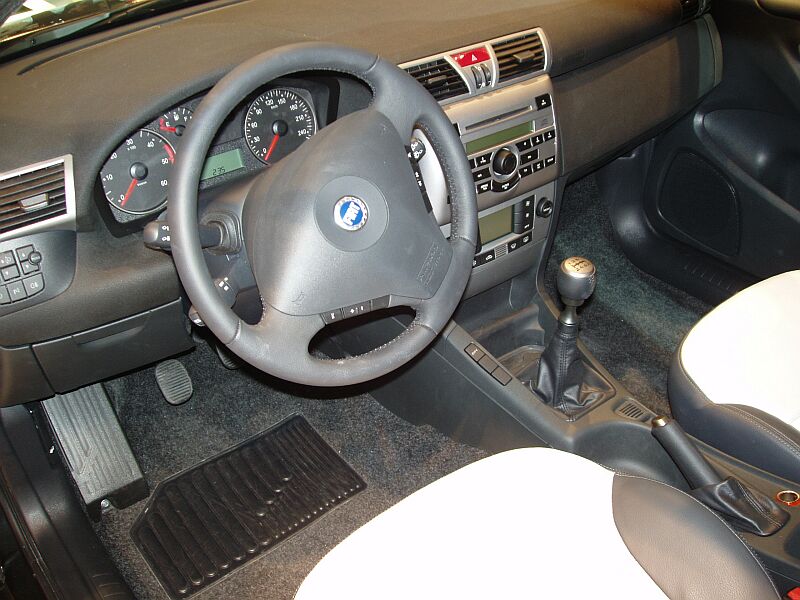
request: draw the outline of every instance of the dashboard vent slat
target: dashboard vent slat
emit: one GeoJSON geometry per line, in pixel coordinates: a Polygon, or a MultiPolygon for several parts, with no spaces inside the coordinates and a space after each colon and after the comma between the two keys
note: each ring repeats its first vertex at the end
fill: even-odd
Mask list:
{"type": "Polygon", "coordinates": [[[492,46],[498,62],[499,74],[499,81],[501,82],[539,71],[544,69],[546,60],[544,45],[538,33],[534,32],[514,38],[493,43],[492,46]]]}
{"type": "Polygon", "coordinates": [[[60,162],[0,180],[0,235],[22,227],[67,214],[64,162],[60,162]]]}
{"type": "Polygon", "coordinates": [[[439,101],[468,93],[467,85],[451,64],[441,57],[437,60],[405,68],[406,72],[413,77],[431,93],[435,99],[439,101]]]}

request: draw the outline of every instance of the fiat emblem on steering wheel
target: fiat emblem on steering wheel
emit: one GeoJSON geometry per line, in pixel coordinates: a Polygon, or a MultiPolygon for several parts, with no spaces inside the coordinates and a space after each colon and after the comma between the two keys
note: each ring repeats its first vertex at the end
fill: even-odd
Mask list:
{"type": "Polygon", "coordinates": [[[367,222],[369,215],[367,206],[365,202],[359,198],[354,196],[344,196],[337,201],[334,207],[334,220],[337,226],[348,231],[356,231],[362,228],[367,222]]]}

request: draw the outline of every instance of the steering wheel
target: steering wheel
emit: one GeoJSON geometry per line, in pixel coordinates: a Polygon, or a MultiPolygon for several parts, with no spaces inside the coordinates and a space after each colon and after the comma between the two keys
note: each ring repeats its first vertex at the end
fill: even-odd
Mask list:
{"type": "Polygon", "coordinates": [[[396,369],[424,350],[444,328],[462,297],[469,277],[477,238],[477,207],[473,180],[459,137],[436,100],[416,81],[394,65],[373,54],[341,46],[305,42],[269,51],[246,61],[219,81],[203,100],[184,135],[173,178],[168,214],[173,258],[185,290],[204,323],[233,353],[262,371],[293,382],[319,386],[338,386],[366,382],[396,369]],[[203,164],[214,135],[231,111],[260,86],[282,76],[306,70],[339,72],[359,78],[371,88],[373,97],[368,107],[336,120],[255,179],[241,201],[243,243],[265,310],[255,326],[240,319],[220,295],[208,271],[198,233],[198,187],[203,164]],[[326,314],[351,305],[383,307],[408,306],[417,313],[411,324],[395,339],[367,353],[342,359],[321,359],[308,352],[311,339],[326,325],[326,314]],[[452,211],[450,239],[445,239],[423,199],[405,150],[416,127],[424,132],[439,159],[447,184],[452,211]]]}

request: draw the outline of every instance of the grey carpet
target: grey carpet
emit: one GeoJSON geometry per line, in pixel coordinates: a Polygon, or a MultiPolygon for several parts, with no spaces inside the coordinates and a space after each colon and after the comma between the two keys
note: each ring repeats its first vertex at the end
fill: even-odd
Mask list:
{"type": "MultiPolygon", "coordinates": [[[[348,398],[306,397],[299,389],[250,371],[229,371],[221,367],[212,349],[202,343],[195,351],[181,358],[194,381],[195,395],[189,402],[176,408],[165,403],[156,386],[152,367],[107,383],[122,425],[152,489],[162,479],[216,454],[294,413],[301,413],[367,482],[367,490],[308,526],[281,545],[201,593],[195,598],[290,599],[305,576],[329,549],[362,524],[417,489],[485,455],[482,451],[455,443],[429,427],[416,427],[402,420],[365,395],[348,398]]],[[[167,597],[133,544],[128,532],[144,505],[144,501],[124,510],[107,513],[96,531],[139,599],[159,599],[167,597]]]]}
{"type": "Polygon", "coordinates": [[[613,230],[593,177],[589,176],[568,187],[565,192],[552,253],[547,267],[546,282],[548,291],[554,296],[556,272],[560,261],[570,256],[581,255],[591,259],[597,266],[598,280],[595,294],[582,310],[583,319],[582,338],[604,367],[644,404],[658,413],[669,414],[666,383],[670,360],[684,335],[711,307],[700,300],[641,271],[627,259],[614,239],[613,230]]]}

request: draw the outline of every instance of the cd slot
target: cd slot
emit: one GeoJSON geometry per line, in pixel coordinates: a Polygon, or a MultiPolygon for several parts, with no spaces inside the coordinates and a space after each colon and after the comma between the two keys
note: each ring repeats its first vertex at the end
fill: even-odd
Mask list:
{"type": "Polygon", "coordinates": [[[466,133],[474,131],[490,125],[496,125],[512,119],[526,115],[529,113],[534,112],[531,105],[498,115],[494,115],[487,119],[465,126],[463,131],[466,133]]]}

